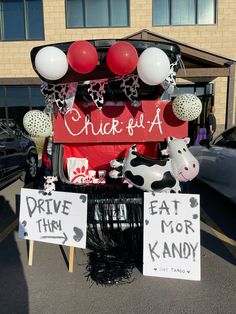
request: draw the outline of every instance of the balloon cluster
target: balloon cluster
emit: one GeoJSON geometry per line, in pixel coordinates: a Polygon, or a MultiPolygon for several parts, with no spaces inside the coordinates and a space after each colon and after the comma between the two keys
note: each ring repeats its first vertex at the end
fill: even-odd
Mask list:
{"type": "MultiPolygon", "coordinates": [[[[170,64],[169,59],[165,52],[156,47],[152,47],[146,48],[138,57],[138,52],[134,46],[128,42],[124,41],[118,41],[109,48],[106,57],[106,63],[109,70],[115,74],[121,76],[128,75],[137,69],[139,77],[143,82],[149,85],[157,85],[163,82],[170,72],[170,64]]],[[[35,58],[35,68],[40,75],[46,79],[51,80],[57,80],[65,76],[68,70],[69,66],[76,72],[80,74],[87,74],[93,71],[99,62],[98,54],[96,48],[89,42],[85,40],[80,40],[72,43],[68,48],[67,55],[59,48],[52,46],[45,47],[39,50],[35,58]]]]}
{"type": "Polygon", "coordinates": [[[67,55],[60,49],[56,47],[52,46],[45,47],[40,50],[36,55],[35,60],[35,65],[36,69],[40,75],[46,79],[51,80],[57,80],[63,77],[67,73],[69,65],[75,71],[81,74],[86,74],[94,70],[98,62],[98,54],[95,47],[89,42],[84,40],[80,40],[75,42],[71,44],[68,50],[67,55]]]}

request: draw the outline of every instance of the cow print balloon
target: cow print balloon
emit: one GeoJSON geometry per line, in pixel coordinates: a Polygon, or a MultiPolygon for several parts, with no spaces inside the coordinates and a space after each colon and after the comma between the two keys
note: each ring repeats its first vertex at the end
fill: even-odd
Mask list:
{"type": "Polygon", "coordinates": [[[50,135],[52,131],[52,123],[49,116],[45,113],[39,110],[31,110],[24,115],[23,120],[23,124],[25,129],[29,134],[30,136],[37,137],[45,137],[50,136],[50,135]]]}
{"type": "Polygon", "coordinates": [[[173,111],[177,118],[183,121],[190,121],[194,120],[201,114],[202,108],[202,104],[199,98],[196,96],[192,94],[181,94],[183,95],[178,95],[174,100],[172,105],[173,111]]]}

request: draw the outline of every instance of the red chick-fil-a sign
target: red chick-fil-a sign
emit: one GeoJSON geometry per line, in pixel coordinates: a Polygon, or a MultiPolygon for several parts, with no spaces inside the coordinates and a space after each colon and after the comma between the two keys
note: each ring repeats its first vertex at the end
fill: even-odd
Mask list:
{"type": "Polygon", "coordinates": [[[67,113],[63,116],[59,114],[54,118],[54,141],[64,143],[102,143],[125,142],[129,143],[158,141],[163,140],[169,136],[179,137],[183,137],[187,135],[187,123],[178,119],[173,113],[172,108],[172,103],[169,101],[158,100],[154,101],[142,101],[139,106],[134,106],[129,102],[106,102],[100,112],[95,106],[85,106],[81,103],[74,103],[72,109],[67,111],[67,113]]]}

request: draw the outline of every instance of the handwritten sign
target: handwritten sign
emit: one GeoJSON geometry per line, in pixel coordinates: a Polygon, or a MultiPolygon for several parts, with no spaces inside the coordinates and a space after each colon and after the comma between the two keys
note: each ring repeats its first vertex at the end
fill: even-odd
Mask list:
{"type": "Polygon", "coordinates": [[[96,109],[92,106],[83,107],[81,103],[73,104],[72,110],[67,112],[64,117],[59,113],[54,119],[54,141],[66,143],[97,143],[101,142],[104,143],[125,142],[129,143],[142,142],[153,142],[164,140],[167,136],[184,137],[187,135],[187,123],[178,119],[173,113],[171,101],[157,100],[155,101],[142,101],[140,107],[135,107],[128,102],[106,102],[103,107],[102,112],[96,109]]]}
{"type": "Polygon", "coordinates": [[[149,193],[144,193],[144,232],[143,275],[162,277],[193,280],[200,280],[200,224],[199,195],[193,194],[150,193],[149,193]]]}
{"type": "Polygon", "coordinates": [[[21,238],[70,246],[82,248],[86,248],[87,207],[87,195],[83,194],[53,191],[51,195],[45,195],[39,190],[23,188],[21,191],[20,210],[19,229],[19,237],[21,238]]]}

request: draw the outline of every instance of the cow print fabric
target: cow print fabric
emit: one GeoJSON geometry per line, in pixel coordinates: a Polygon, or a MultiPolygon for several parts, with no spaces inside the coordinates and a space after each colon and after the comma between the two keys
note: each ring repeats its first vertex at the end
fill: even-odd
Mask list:
{"type": "Polygon", "coordinates": [[[178,66],[178,60],[170,65],[170,70],[169,74],[162,84],[161,84],[164,89],[169,93],[167,94],[173,94],[174,90],[174,88],[176,85],[176,74],[178,66]]]}
{"type": "Polygon", "coordinates": [[[46,102],[46,107],[54,105],[56,105],[57,110],[61,113],[65,114],[69,108],[69,111],[72,107],[78,83],[63,84],[57,85],[49,84],[45,82],[45,83],[42,84],[41,89],[41,93],[45,96],[46,102]]]}
{"type": "Polygon", "coordinates": [[[89,94],[99,110],[102,110],[103,105],[104,101],[104,96],[103,96],[105,93],[105,85],[109,82],[106,80],[100,80],[98,81],[90,82],[89,86],[87,90],[89,94]]]}
{"type": "MultiPolygon", "coordinates": [[[[76,91],[78,87],[78,83],[74,83],[62,84],[55,85],[44,82],[41,86],[41,92],[45,97],[45,103],[47,108],[51,109],[53,105],[56,105],[56,109],[62,114],[64,115],[67,111],[71,109],[75,98],[76,91]]],[[[132,104],[137,107],[141,104],[137,101],[138,95],[138,89],[140,85],[138,81],[139,79],[137,75],[129,75],[131,76],[126,76],[115,78],[114,77],[113,81],[121,81],[120,87],[126,96],[132,103],[132,104]]],[[[103,80],[92,81],[83,85],[87,86],[87,91],[93,101],[99,110],[102,110],[104,102],[104,96],[106,92],[105,88],[108,83],[108,79],[101,79],[103,80]]]]}
{"type": "Polygon", "coordinates": [[[134,101],[138,98],[138,89],[140,86],[139,82],[138,84],[139,77],[136,75],[129,75],[131,76],[123,77],[121,79],[122,82],[120,86],[125,94],[129,100],[134,101]]]}

